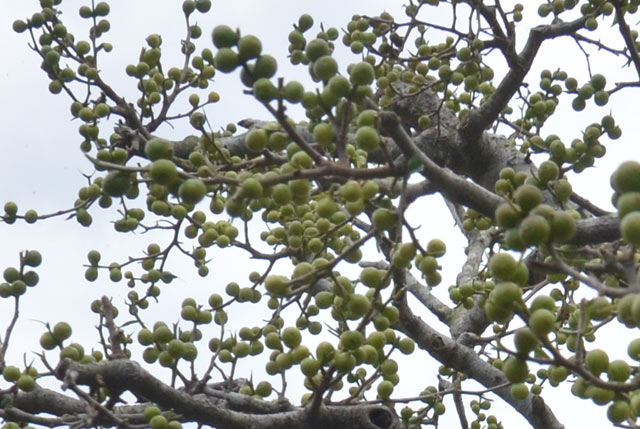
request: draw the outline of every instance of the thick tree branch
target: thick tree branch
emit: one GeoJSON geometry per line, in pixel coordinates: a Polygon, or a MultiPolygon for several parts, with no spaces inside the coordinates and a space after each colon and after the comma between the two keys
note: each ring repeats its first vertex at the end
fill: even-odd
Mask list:
{"type": "Polygon", "coordinates": [[[541,397],[534,395],[530,395],[524,400],[518,400],[513,397],[508,386],[508,381],[502,372],[480,358],[473,349],[459,343],[436,331],[414,314],[409,307],[405,298],[399,303],[401,330],[416,341],[417,345],[444,365],[457,371],[462,372],[488,388],[495,388],[494,392],[524,417],[536,429],[563,429],[564,427],[557,419],[541,397]]]}

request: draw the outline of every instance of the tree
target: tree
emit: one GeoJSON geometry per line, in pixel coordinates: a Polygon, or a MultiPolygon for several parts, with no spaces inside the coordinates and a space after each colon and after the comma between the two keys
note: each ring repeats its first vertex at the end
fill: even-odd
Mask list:
{"type": "Polygon", "coordinates": [[[429,0],[408,3],[402,15],[353,16],[342,31],[317,25],[309,14],[300,17],[288,37],[288,61],[306,70],[312,84],[278,76],[278,62],[257,37],[221,24],[206,39],[196,21],[212,7],[208,0],[182,2],[186,26],[179,68],[167,63],[161,34],[149,34],[137,63],[126,67],[126,76],[137,84],[137,102],[126,99],[104,73],[112,47],[108,40],[110,6],[104,1],[80,7],[79,14],[90,23],[89,35],[80,35],[64,25],[61,0],[40,0],[41,8],[28,19],[15,21],[12,29],[27,36],[50,81],[50,93],[67,95],[86,158],[93,169],[71,208],[44,215],[9,201],[4,205],[3,228],[65,215],[90,228],[96,213],[106,209],[117,233],[161,236],[143,250],[123,249],[118,261],[105,261],[99,249],[87,253],[86,281],[104,280],[129,287],[125,302],[99,295],[90,307],[98,322],[98,337],[80,344],[71,340],[73,328],[67,322],[46,323],[36,360],[8,361],[22,297],[39,283],[40,251],[20,251],[19,263],[3,269],[2,305],[14,314],[0,341],[0,415],[9,429],[25,425],[177,428],[188,422],[220,428],[414,428],[431,426],[453,414],[463,428],[500,428],[503,416],[485,413],[497,396],[536,428],[563,428],[565,415],[543,399],[552,386],[570,385],[573,395],[603,406],[611,423],[635,427],[640,408],[638,369],[640,339],[623,340],[628,355],[613,359],[601,346],[602,333],[611,328],[620,337],[640,325],[638,279],[640,236],[640,162],[620,159],[610,178],[616,212],[609,212],[572,191],[622,133],[609,102],[640,86],[639,34],[629,26],[640,0],[542,1],[536,12],[517,4],[429,0]],[[179,254],[190,259],[206,287],[213,256],[234,249],[247,253],[257,264],[202,302],[187,297],[162,321],[152,323],[148,315],[180,273],[179,254]],[[245,119],[223,128],[205,113],[208,106],[222,102],[213,81],[221,74],[235,75],[270,116],[269,120],[245,119]],[[425,222],[425,197],[440,193],[468,244],[460,267],[442,265],[447,237],[425,236],[418,226],[425,222]],[[587,71],[559,62],[533,76],[534,60],[562,40],[571,40],[585,56],[587,71]],[[441,365],[437,375],[426,371],[410,381],[398,376],[398,362],[422,361],[427,354],[441,365]],[[162,136],[163,126],[188,122],[193,134],[175,141],[162,136]],[[600,74],[594,58],[616,61],[629,68],[612,77],[600,74]],[[262,311],[268,316],[260,326],[243,326],[243,314],[262,311]],[[255,379],[241,370],[243,361],[264,367],[268,376],[255,379]],[[353,53],[351,64],[338,64],[336,52],[346,47],[353,53]],[[441,285],[443,274],[457,272],[454,286],[441,285]],[[413,389],[411,398],[396,394],[403,384],[413,389]],[[429,19],[434,12],[448,17],[448,23],[429,19]],[[294,387],[305,391],[301,398],[287,395],[294,387]],[[448,332],[438,331],[435,319],[447,326],[448,332]],[[566,125],[558,136],[558,119],[566,125]]]}

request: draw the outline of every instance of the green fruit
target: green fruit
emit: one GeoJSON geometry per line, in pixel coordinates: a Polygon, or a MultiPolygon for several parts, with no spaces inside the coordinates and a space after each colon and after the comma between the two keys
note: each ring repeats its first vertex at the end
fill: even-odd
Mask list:
{"type": "Polygon", "coordinates": [[[202,181],[198,179],[186,179],[180,186],[178,192],[182,202],[194,205],[201,201],[204,197],[207,191],[206,185],[202,181]]]}
{"type": "Polygon", "coordinates": [[[302,337],[300,331],[295,327],[288,327],[283,330],[281,334],[282,340],[286,346],[292,349],[300,345],[302,337]]]}
{"type": "Polygon", "coordinates": [[[597,91],[603,90],[606,85],[606,78],[604,75],[600,74],[596,74],[592,76],[591,80],[591,84],[593,88],[597,91]]]}
{"type": "Polygon", "coordinates": [[[614,360],[609,363],[607,370],[608,378],[612,381],[621,382],[625,382],[629,377],[631,373],[631,369],[629,365],[626,361],[622,360],[614,360]]]}
{"type": "Polygon", "coordinates": [[[630,244],[636,247],[640,247],[640,211],[635,211],[630,213],[626,214],[620,223],[620,229],[622,238],[630,244]]]}
{"type": "Polygon", "coordinates": [[[632,410],[630,404],[625,400],[616,400],[608,407],[607,412],[607,416],[610,421],[617,425],[623,422],[632,416],[632,410]]]}
{"type": "Polygon", "coordinates": [[[241,189],[241,193],[242,197],[251,199],[255,199],[261,197],[263,193],[263,188],[261,184],[257,179],[253,178],[248,178],[242,182],[241,189]]]}
{"type": "Polygon", "coordinates": [[[255,393],[260,396],[262,397],[266,397],[270,395],[272,391],[272,387],[270,383],[266,381],[261,381],[263,382],[259,382],[255,388],[255,393]]]}
{"type": "Polygon", "coordinates": [[[265,280],[264,284],[267,291],[274,295],[279,296],[284,295],[287,293],[289,286],[289,280],[287,277],[279,275],[269,275],[265,280]]]}
{"type": "Polygon", "coordinates": [[[63,340],[68,339],[71,335],[72,331],[71,327],[68,323],[64,322],[58,322],[54,327],[52,331],[53,335],[58,342],[62,342],[63,340]]]}
{"type": "Polygon", "coordinates": [[[47,350],[51,350],[55,348],[58,344],[55,337],[49,332],[44,332],[40,338],[40,344],[43,349],[47,350]]]}
{"type": "Polygon", "coordinates": [[[622,194],[629,192],[640,192],[640,163],[635,161],[626,161],[621,164],[613,174],[611,177],[611,184],[613,188],[617,193],[622,194]]]}
{"type": "Polygon", "coordinates": [[[546,219],[541,216],[533,214],[526,217],[520,224],[518,230],[521,241],[525,246],[542,244],[548,241],[551,231],[550,226],[546,219]]]}
{"type": "Polygon", "coordinates": [[[496,285],[489,295],[489,300],[495,304],[500,307],[507,307],[521,301],[522,297],[522,291],[519,286],[515,283],[511,282],[501,282],[496,285]]]}
{"type": "Polygon", "coordinates": [[[509,381],[513,383],[523,383],[527,379],[528,373],[528,367],[526,361],[517,358],[511,355],[504,363],[502,370],[509,381]]]}
{"type": "Polygon", "coordinates": [[[529,327],[534,334],[540,337],[544,337],[550,332],[552,331],[555,325],[556,319],[555,315],[551,311],[544,309],[538,309],[532,313],[529,319],[529,327]]]}
{"type": "Polygon", "coordinates": [[[21,390],[25,392],[29,392],[34,390],[36,386],[35,379],[31,376],[26,374],[22,374],[18,379],[16,383],[17,387],[21,390]]]}
{"type": "Polygon", "coordinates": [[[149,168],[149,173],[153,181],[159,184],[164,185],[168,185],[174,182],[177,178],[177,170],[175,164],[171,160],[165,159],[158,159],[151,164],[149,168]]]}
{"type": "Polygon", "coordinates": [[[329,81],[327,87],[334,97],[339,98],[343,97],[350,93],[352,89],[351,85],[348,79],[343,76],[339,75],[334,75],[329,81]]]}
{"type": "Polygon", "coordinates": [[[229,48],[235,46],[238,41],[239,37],[238,33],[228,26],[226,25],[219,25],[214,28],[212,32],[212,40],[217,49],[225,48],[229,48]]]}
{"type": "Polygon", "coordinates": [[[241,36],[237,43],[239,57],[244,60],[256,58],[259,56],[262,50],[262,46],[260,40],[255,36],[251,35],[241,36]]]}
{"type": "Polygon", "coordinates": [[[138,336],[138,341],[141,345],[146,346],[150,345],[154,343],[154,337],[152,332],[148,329],[144,328],[139,331],[138,336]]]}
{"type": "Polygon", "coordinates": [[[532,209],[541,203],[542,199],[542,194],[539,188],[535,186],[527,184],[519,186],[514,195],[515,201],[526,214],[532,209]]]}
{"type": "Polygon", "coordinates": [[[350,70],[350,78],[351,82],[355,85],[368,85],[372,83],[375,77],[375,72],[373,67],[370,63],[366,62],[361,62],[354,65],[350,70]]]}
{"type": "Polygon", "coordinates": [[[373,213],[371,217],[373,225],[376,230],[389,230],[396,226],[397,220],[397,213],[392,210],[381,208],[377,208],[373,213]]]}
{"type": "Polygon", "coordinates": [[[304,32],[309,29],[313,26],[313,19],[310,15],[306,14],[304,14],[299,17],[298,22],[298,29],[300,32],[304,32]]]}
{"type": "Polygon", "coordinates": [[[233,72],[239,64],[240,58],[236,52],[229,48],[220,48],[216,54],[214,60],[214,65],[216,69],[222,72],[227,73],[233,72]]]}
{"type": "Polygon", "coordinates": [[[163,416],[159,414],[158,415],[154,415],[149,421],[149,425],[151,429],[167,429],[168,425],[167,419],[163,416]]]}
{"type": "Polygon", "coordinates": [[[443,240],[437,239],[431,239],[427,245],[427,249],[426,249],[428,254],[437,258],[443,256],[446,252],[446,245],[443,240]]]}
{"type": "Polygon", "coordinates": [[[344,373],[350,372],[354,368],[356,364],[356,360],[354,356],[350,353],[346,352],[339,352],[335,355],[333,364],[338,371],[344,373]]]}
{"type": "Polygon", "coordinates": [[[256,79],[266,78],[270,78],[274,76],[277,70],[277,61],[273,56],[269,55],[261,55],[255,62],[253,69],[253,77],[256,79]]]}
{"type": "Polygon", "coordinates": [[[12,25],[12,29],[16,32],[18,33],[22,33],[27,30],[28,26],[26,22],[22,20],[15,20],[12,25]]]}
{"type": "Polygon", "coordinates": [[[323,146],[327,146],[335,140],[335,132],[332,125],[328,123],[323,122],[316,125],[313,130],[313,136],[315,140],[319,145],[323,146]]]}
{"type": "Polygon", "coordinates": [[[575,235],[576,225],[574,217],[569,212],[555,212],[550,223],[550,228],[551,240],[555,242],[565,243],[571,241],[575,235]]]}
{"type": "Polygon", "coordinates": [[[349,180],[339,188],[339,193],[340,197],[349,202],[354,202],[360,200],[361,196],[362,196],[360,184],[354,180],[349,180]]]}
{"type": "Polygon", "coordinates": [[[361,317],[368,313],[370,306],[370,302],[366,296],[357,294],[352,294],[349,298],[347,307],[350,313],[352,318],[356,319],[361,317]]]}
{"type": "Polygon", "coordinates": [[[29,266],[36,267],[40,265],[42,260],[42,257],[39,251],[35,250],[30,250],[25,253],[24,260],[24,264],[29,266]]]}
{"type": "Polygon", "coordinates": [[[345,350],[354,350],[361,346],[364,342],[364,337],[362,333],[358,331],[344,331],[340,336],[340,342],[345,350]]]}
{"type": "Polygon", "coordinates": [[[359,148],[364,150],[370,153],[378,149],[380,142],[380,137],[376,129],[369,126],[365,126],[361,127],[356,131],[355,140],[359,148]]]}
{"type": "Polygon", "coordinates": [[[302,101],[304,93],[304,88],[300,82],[296,81],[290,81],[284,86],[283,93],[285,99],[292,103],[298,103],[302,101]]]}
{"type": "Polygon", "coordinates": [[[3,376],[6,381],[10,382],[14,382],[18,380],[20,378],[21,374],[20,370],[16,367],[11,365],[4,367],[3,374],[3,376]]]}
{"type": "Polygon", "coordinates": [[[640,211],[640,192],[627,192],[621,195],[620,195],[616,202],[616,206],[618,210],[618,216],[621,220],[627,214],[634,211],[640,211]]]}
{"type": "Polygon", "coordinates": [[[387,380],[383,380],[385,381],[380,382],[377,387],[378,396],[383,399],[386,399],[390,397],[393,391],[394,387],[393,383],[387,380]]]}
{"type": "Polygon", "coordinates": [[[496,208],[494,216],[497,224],[501,227],[506,229],[511,228],[517,225],[520,219],[520,214],[517,208],[510,204],[506,203],[502,203],[496,208]]]}
{"type": "Polygon", "coordinates": [[[538,171],[538,178],[542,183],[546,183],[553,180],[557,180],[559,173],[559,167],[555,162],[551,161],[545,161],[540,164],[538,171]]]}
{"type": "Polygon", "coordinates": [[[277,88],[273,85],[269,79],[265,78],[259,78],[253,85],[253,93],[257,100],[265,103],[269,102],[274,99],[278,97],[278,92],[277,88]]]}
{"type": "Polygon", "coordinates": [[[312,377],[317,374],[321,366],[321,362],[316,359],[310,358],[305,358],[300,364],[301,371],[304,375],[308,377],[312,377]]]}
{"type": "Polygon", "coordinates": [[[156,330],[155,328],[153,333],[155,341],[156,341],[162,344],[166,344],[174,338],[172,331],[166,326],[159,326],[156,330]]]}
{"type": "Polygon", "coordinates": [[[328,81],[337,73],[338,69],[338,65],[335,59],[328,55],[324,55],[316,60],[313,64],[313,72],[317,78],[323,81],[328,81]]]}
{"type": "Polygon", "coordinates": [[[525,383],[515,383],[511,386],[510,390],[513,397],[518,400],[525,400],[529,394],[529,390],[525,383]]]}
{"type": "Polygon", "coordinates": [[[586,353],[585,362],[588,369],[596,376],[598,376],[609,368],[609,358],[606,352],[600,349],[595,349],[586,353]]]}
{"type": "Polygon", "coordinates": [[[324,56],[329,55],[330,51],[328,43],[325,40],[317,38],[319,39],[314,39],[308,42],[305,51],[307,57],[310,61],[314,62],[324,56]]]}
{"type": "Polygon", "coordinates": [[[115,170],[108,173],[103,180],[102,185],[102,189],[107,195],[112,196],[121,196],[127,193],[131,186],[131,178],[129,173],[115,170]]]}
{"type": "Polygon", "coordinates": [[[516,260],[508,253],[502,252],[493,255],[489,262],[489,267],[492,272],[494,276],[504,280],[509,280],[515,275],[518,264],[516,260]]]}
{"type": "Polygon", "coordinates": [[[166,140],[158,138],[152,138],[146,142],[145,147],[145,154],[147,158],[151,161],[155,161],[159,159],[171,159],[173,152],[172,146],[170,142],[166,140]]]}
{"type": "Polygon", "coordinates": [[[520,353],[525,355],[536,348],[538,345],[538,339],[532,330],[526,327],[517,330],[514,335],[514,343],[516,350],[520,353]]]}

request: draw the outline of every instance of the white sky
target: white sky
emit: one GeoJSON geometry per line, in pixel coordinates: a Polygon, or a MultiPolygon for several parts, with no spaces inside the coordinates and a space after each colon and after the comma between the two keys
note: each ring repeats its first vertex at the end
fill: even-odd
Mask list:
{"type": "MultiPolygon", "coordinates": [[[[0,71],[0,189],[0,205],[9,200],[17,201],[21,213],[32,207],[42,214],[71,207],[78,189],[86,183],[81,174],[93,171],[79,150],[78,121],[70,121],[68,98],[63,95],[52,96],[47,90],[48,80],[39,67],[39,57],[27,47],[27,33],[18,35],[11,30],[13,19],[29,17],[38,7],[37,1],[6,2],[0,2],[0,49],[5,60],[0,71]]],[[[21,318],[17,327],[9,357],[19,362],[25,352],[27,361],[33,360],[43,328],[41,322],[69,321],[74,328],[74,339],[87,345],[95,336],[95,316],[88,308],[92,300],[106,294],[120,304],[129,290],[122,284],[114,285],[103,275],[93,284],[86,283],[83,274],[87,251],[96,248],[103,252],[103,261],[122,260],[122,252],[145,248],[151,237],[115,234],[110,223],[117,218],[114,211],[95,208],[91,212],[95,222],[88,231],[72,220],[56,219],[29,225],[0,226],[0,270],[18,263],[18,250],[36,248],[43,253],[44,261],[39,270],[42,282],[22,298],[21,318]]],[[[215,1],[209,14],[197,18],[204,31],[197,47],[210,47],[210,28],[223,23],[261,37],[264,51],[279,59],[278,75],[305,79],[305,68],[293,68],[285,59],[288,33],[301,13],[312,13],[316,22],[340,28],[356,13],[374,15],[387,8],[398,18],[405,17],[400,8],[402,2],[377,0],[261,1],[215,1]]],[[[114,49],[100,68],[116,90],[134,100],[135,82],[123,74],[126,64],[136,63],[146,35],[159,32],[163,38],[163,58],[176,58],[172,65],[182,64],[176,55],[184,30],[181,2],[139,0],[134,2],[112,2],[111,31],[103,38],[113,43],[114,49]]],[[[246,281],[248,263],[242,252],[228,251],[216,254],[211,248],[209,254],[214,256],[209,277],[203,280],[194,275],[191,265],[170,264],[171,270],[181,277],[164,289],[159,305],[149,320],[162,319],[166,310],[174,321],[178,316],[178,303],[187,296],[205,299],[214,290],[222,290],[228,281],[246,281]]],[[[635,99],[613,95],[610,104],[623,130],[623,138],[607,145],[609,162],[600,161],[582,177],[582,182],[573,181],[574,189],[606,207],[611,194],[608,177],[618,163],[630,157],[639,158],[636,140],[639,125],[634,115],[635,99]]],[[[268,118],[262,108],[243,93],[237,75],[226,76],[218,74],[213,88],[223,96],[221,102],[206,109],[214,127],[246,118],[268,118]]],[[[601,427],[608,425],[604,408],[599,408],[566,394],[549,396],[548,403],[568,429],[582,427],[585,423],[601,427]],[[572,407],[579,407],[582,419],[567,414],[572,407]]],[[[561,42],[543,48],[531,74],[534,87],[541,66],[576,69],[575,77],[584,77],[584,59],[571,43],[561,42]]],[[[440,235],[452,225],[436,198],[415,216],[426,239],[440,235]]],[[[609,111],[606,107],[565,120],[562,107],[552,123],[556,132],[569,141],[590,123],[609,111]]],[[[442,291],[446,295],[446,285],[455,280],[464,244],[458,235],[450,229],[449,254],[444,262],[445,274],[442,291]]],[[[87,2],[65,0],[63,20],[79,41],[88,25],[77,16],[77,8],[87,2]]],[[[623,64],[608,57],[593,56],[593,72],[617,74],[610,81],[629,80],[628,73],[620,69],[623,64]]],[[[421,362],[418,366],[425,375],[423,384],[412,389],[406,383],[401,395],[414,395],[429,384],[436,383],[435,374],[429,376],[421,362]]],[[[188,122],[161,131],[165,137],[179,138],[190,131],[188,122]]],[[[4,331],[12,300],[0,300],[0,333],[4,331]]],[[[341,69],[356,58],[341,50],[341,69]]],[[[509,412],[511,426],[522,424],[522,419],[509,412]]],[[[408,375],[417,371],[415,366],[403,365],[401,371],[408,375]]],[[[260,363],[253,370],[254,374],[262,374],[260,363]]],[[[260,315],[254,314],[252,324],[258,324],[260,315]]],[[[447,419],[457,422],[452,411],[447,419]]],[[[169,238],[158,238],[160,243],[166,243],[169,238]]]]}

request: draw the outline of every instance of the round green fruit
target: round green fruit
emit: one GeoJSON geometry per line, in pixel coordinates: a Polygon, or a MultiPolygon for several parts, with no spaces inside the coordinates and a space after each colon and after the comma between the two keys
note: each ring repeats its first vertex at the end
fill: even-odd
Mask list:
{"type": "Polygon", "coordinates": [[[288,327],[283,330],[281,334],[282,340],[285,345],[292,349],[300,345],[302,338],[300,331],[295,327],[288,327]]]}
{"type": "Polygon", "coordinates": [[[214,64],[215,68],[222,72],[227,73],[233,72],[239,64],[240,58],[236,52],[229,48],[220,48],[216,54],[214,58],[214,64]]]}
{"type": "Polygon", "coordinates": [[[494,216],[497,224],[501,227],[505,229],[511,228],[516,226],[520,219],[520,213],[518,209],[514,205],[506,203],[502,203],[496,208],[494,216]]]}
{"type": "Polygon", "coordinates": [[[227,25],[219,25],[214,28],[212,32],[212,40],[217,49],[225,48],[229,48],[235,46],[239,39],[239,34],[227,25]]]}
{"type": "Polygon", "coordinates": [[[620,231],[623,239],[629,243],[636,247],[640,247],[640,211],[635,211],[630,213],[626,214],[620,223],[620,231]]]}
{"type": "Polygon", "coordinates": [[[323,81],[328,81],[337,73],[338,69],[338,65],[335,59],[328,55],[324,55],[316,60],[313,64],[313,72],[317,78],[323,81]]]}
{"type": "Polygon", "coordinates": [[[36,386],[35,379],[31,376],[26,374],[22,374],[18,379],[16,383],[17,387],[21,390],[25,392],[30,392],[34,390],[36,386]]]}
{"type": "Polygon", "coordinates": [[[378,384],[377,391],[380,398],[386,399],[390,397],[393,391],[394,387],[393,383],[387,380],[384,380],[378,384]]]}
{"type": "Polygon", "coordinates": [[[623,194],[627,192],[640,192],[640,163],[635,161],[626,161],[621,164],[613,174],[611,177],[611,184],[614,190],[620,194],[623,194]]]}
{"type": "Polygon", "coordinates": [[[595,349],[586,353],[585,362],[586,366],[593,374],[597,376],[607,370],[609,366],[609,359],[608,354],[604,351],[600,349],[595,349]]]}
{"type": "Polygon", "coordinates": [[[35,250],[30,250],[25,253],[24,258],[24,264],[32,267],[36,267],[40,265],[42,260],[42,257],[39,251],[35,250]]]}
{"type": "Polygon", "coordinates": [[[489,262],[489,267],[494,276],[501,279],[506,280],[510,280],[515,274],[518,266],[518,262],[508,253],[502,252],[493,255],[489,262]]]}
{"type": "Polygon", "coordinates": [[[130,174],[127,172],[119,171],[115,170],[108,173],[104,178],[102,184],[102,190],[108,195],[114,197],[121,196],[127,193],[131,186],[131,181],[130,174]]]}
{"type": "Polygon", "coordinates": [[[68,339],[71,335],[72,331],[71,327],[68,323],[64,322],[58,322],[53,328],[52,332],[55,339],[61,342],[66,339],[68,339]]]}
{"type": "Polygon", "coordinates": [[[616,202],[616,206],[618,211],[618,217],[621,219],[625,217],[629,213],[636,211],[640,211],[640,192],[627,192],[621,195],[620,195],[616,202]]]}
{"type": "Polygon", "coordinates": [[[145,147],[145,154],[147,158],[151,161],[155,161],[159,159],[171,159],[173,152],[172,146],[170,142],[166,140],[159,138],[152,138],[146,142],[145,147]]]}
{"type": "Polygon", "coordinates": [[[546,219],[539,215],[529,215],[521,222],[518,230],[520,239],[525,246],[542,244],[548,241],[551,231],[550,225],[546,219]]]}
{"type": "Polygon", "coordinates": [[[512,305],[518,302],[522,299],[522,291],[516,283],[512,282],[501,282],[496,285],[489,295],[489,300],[495,304],[500,307],[507,307],[512,305]]]}
{"type": "Polygon", "coordinates": [[[372,83],[375,77],[375,72],[373,66],[369,63],[364,61],[354,65],[350,70],[350,78],[351,82],[355,85],[368,85],[372,83]]]}
{"type": "Polygon", "coordinates": [[[373,225],[376,230],[389,230],[396,226],[397,220],[397,214],[395,211],[383,208],[377,208],[373,213],[371,218],[373,225]]]}
{"type": "Polygon", "coordinates": [[[631,369],[629,365],[626,361],[622,360],[615,360],[610,362],[607,371],[608,377],[611,381],[620,382],[625,382],[629,377],[631,373],[631,369]]]}
{"type": "Polygon", "coordinates": [[[335,139],[335,132],[332,125],[328,123],[322,122],[316,125],[313,129],[313,136],[315,140],[319,145],[323,146],[327,146],[332,143],[335,139]]]}
{"type": "Polygon", "coordinates": [[[356,132],[355,139],[357,144],[359,148],[364,150],[369,153],[374,151],[379,148],[380,141],[380,137],[376,129],[372,127],[368,126],[358,128],[356,132]]]}
{"type": "Polygon", "coordinates": [[[43,349],[47,350],[51,350],[55,348],[58,344],[57,340],[56,339],[53,335],[53,334],[49,332],[44,332],[40,338],[40,344],[43,349]]]}
{"type": "Polygon", "coordinates": [[[526,380],[529,373],[528,368],[526,361],[519,359],[514,356],[510,356],[504,363],[502,369],[505,374],[508,380],[513,383],[522,383],[526,380]]]}
{"type": "Polygon", "coordinates": [[[437,239],[431,239],[427,245],[427,249],[426,249],[428,254],[437,258],[443,256],[446,252],[446,245],[443,240],[437,239]]]}
{"type": "Polygon", "coordinates": [[[180,186],[178,192],[182,202],[189,204],[196,204],[201,201],[204,197],[207,191],[206,185],[202,181],[198,179],[186,179],[180,186]]]}
{"type": "Polygon", "coordinates": [[[159,184],[164,185],[168,185],[174,182],[177,178],[177,170],[175,164],[171,160],[167,159],[158,159],[151,164],[149,168],[149,173],[153,181],[159,184]]]}
{"type": "Polygon", "coordinates": [[[515,201],[525,213],[527,213],[542,202],[542,192],[536,186],[525,184],[518,187],[514,195],[515,201]]]}
{"type": "Polygon", "coordinates": [[[238,50],[238,54],[241,59],[246,60],[258,57],[262,50],[262,46],[260,40],[255,36],[251,35],[247,35],[240,38],[237,43],[238,50]]]}
{"type": "Polygon", "coordinates": [[[9,382],[14,382],[18,380],[21,375],[21,374],[20,370],[16,367],[11,365],[4,367],[3,373],[2,373],[5,380],[9,382]]]}
{"type": "Polygon", "coordinates": [[[518,353],[527,354],[533,350],[538,346],[538,339],[532,330],[526,327],[518,329],[514,335],[514,344],[516,349],[518,353]]]}
{"type": "Polygon", "coordinates": [[[321,58],[321,57],[329,55],[330,49],[328,44],[325,40],[317,38],[319,39],[314,39],[308,42],[305,51],[307,57],[310,61],[314,62],[321,58]]]}
{"type": "Polygon", "coordinates": [[[555,325],[556,319],[555,315],[550,311],[545,309],[538,309],[531,314],[528,324],[531,331],[539,337],[543,337],[553,330],[555,325]]]}
{"type": "Polygon", "coordinates": [[[619,424],[623,422],[632,416],[632,410],[630,404],[625,400],[616,400],[608,407],[607,412],[607,416],[610,421],[615,424],[619,424]]]}

